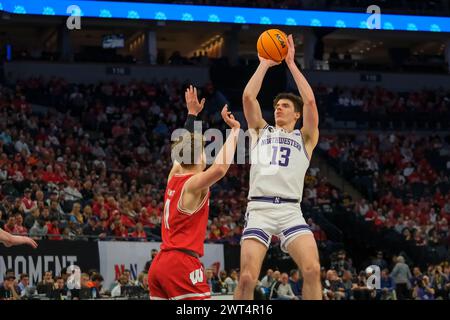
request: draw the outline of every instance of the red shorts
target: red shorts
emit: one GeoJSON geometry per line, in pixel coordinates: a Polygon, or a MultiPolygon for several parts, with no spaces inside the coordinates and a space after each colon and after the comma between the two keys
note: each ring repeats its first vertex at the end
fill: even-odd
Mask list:
{"type": "Polygon", "coordinates": [[[211,295],[210,290],[205,277],[203,267],[199,259],[177,250],[172,250],[168,251],[161,251],[154,259],[151,265],[148,276],[150,296],[151,300],[163,300],[167,299],[174,300],[192,300],[209,299],[211,295]]]}

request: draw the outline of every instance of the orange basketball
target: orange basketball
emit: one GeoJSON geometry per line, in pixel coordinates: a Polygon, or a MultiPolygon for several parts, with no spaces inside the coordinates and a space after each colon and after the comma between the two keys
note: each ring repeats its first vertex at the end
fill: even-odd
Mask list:
{"type": "Polygon", "coordinates": [[[260,36],[257,43],[257,50],[259,55],[264,58],[272,60],[277,62],[281,62],[286,56],[288,51],[288,41],[287,37],[285,33],[277,29],[270,29],[263,32],[260,36]]]}

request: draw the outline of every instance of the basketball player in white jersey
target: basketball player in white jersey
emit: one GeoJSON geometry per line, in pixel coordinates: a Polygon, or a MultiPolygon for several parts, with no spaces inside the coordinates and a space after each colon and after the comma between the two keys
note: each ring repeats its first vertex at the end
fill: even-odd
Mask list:
{"type": "Polygon", "coordinates": [[[312,89],[294,62],[295,50],[292,34],[288,38],[289,50],[285,60],[299,90],[301,97],[291,94],[279,94],[274,101],[275,126],[269,126],[263,118],[257,97],[267,70],[278,63],[259,57],[260,64],[244,90],[243,99],[244,112],[252,138],[252,161],[250,175],[249,201],[246,216],[246,222],[241,241],[241,261],[240,278],[234,299],[253,299],[253,292],[259,276],[262,263],[273,235],[280,237],[282,250],[288,252],[303,273],[303,299],[312,300],[322,298],[320,279],[320,267],[317,246],[313,235],[303,217],[300,205],[304,183],[304,178],[314,149],[319,139],[318,120],[318,113],[312,89]],[[294,130],[297,122],[303,116],[303,127],[299,130],[294,130]]]}

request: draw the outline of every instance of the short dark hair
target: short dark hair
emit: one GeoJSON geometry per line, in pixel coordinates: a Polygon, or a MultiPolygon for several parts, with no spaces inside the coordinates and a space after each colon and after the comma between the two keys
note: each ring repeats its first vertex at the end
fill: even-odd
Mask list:
{"type": "Polygon", "coordinates": [[[273,105],[274,109],[279,101],[279,100],[284,99],[290,100],[294,105],[294,109],[296,113],[297,112],[303,113],[303,101],[301,97],[292,93],[288,93],[284,92],[286,93],[280,93],[274,98],[273,103],[273,105]]]}
{"type": "Polygon", "coordinates": [[[90,277],[95,276],[93,275],[100,273],[95,269],[91,269],[88,271],[88,274],[90,277]]]}
{"type": "Polygon", "coordinates": [[[292,269],[290,272],[290,276],[292,277],[295,273],[299,273],[299,270],[297,269],[292,269]]]}
{"type": "Polygon", "coordinates": [[[20,278],[21,282],[23,279],[28,277],[29,279],[29,275],[25,273],[21,273],[23,274],[20,274],[20,278]]]}
{"type": "Polygon", "coordinates": [[[93,275],[91,279],[93,282],[98,281],[103,282],[101,281],[105,281],[104,280],[103,276],[97,273],[93,275]]]}

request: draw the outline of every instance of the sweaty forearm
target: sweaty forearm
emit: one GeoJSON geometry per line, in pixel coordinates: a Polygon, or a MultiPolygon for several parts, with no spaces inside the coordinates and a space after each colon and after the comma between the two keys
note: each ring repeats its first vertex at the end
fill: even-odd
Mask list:
{"type": "Polygon", "coordinates": [[[292,63],[288,65],[299,91],[303,101],[304,106],[303,109],[303,132],[306,136],[304,137],[309,140],[310,138],[314,141],[314,147],[318,140],[318,134],[319,116],[317,108],[313,91],[311,87],[306,79],[295,64],[292,63]]]}
{"type": "Polygon", "coordinates": [[[315,99],[313,91],[311,87],[306,79],[299,69],[295,64],[296,63],[289,63],[288,67],[293,77],[304,103],[306,104],[310,104],[315,103],[315,99]]]}
{"type": "Polygon", "coordinates": [[[237,128],[233,128],[235,129],[232,129],[225,143],[215,159],[213,166],[216,166],[220,167],[225,171],[227,171],[233,161],[236,149],[238,137],[239,135],[239,129],[237,128]]]}

